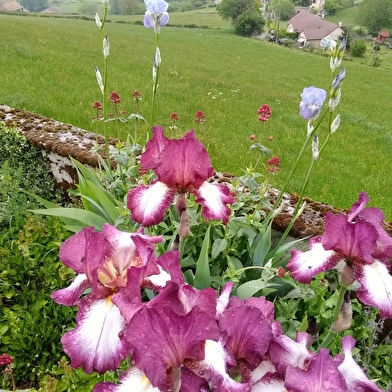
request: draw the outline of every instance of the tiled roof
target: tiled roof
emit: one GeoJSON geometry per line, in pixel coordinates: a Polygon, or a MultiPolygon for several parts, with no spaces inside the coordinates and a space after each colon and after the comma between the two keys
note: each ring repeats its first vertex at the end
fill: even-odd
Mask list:
{"type": "Polygon", "coordinates": [[[8,1],[1,3],[0,4],[0,10],[11,11],[11,12],[15,11],[19,11],[21,10],[25,11],[24,7],[21,5],[15,0],[10,0],[12,1],[8,1]]]}
{"type": "Polygon", "coordinates": [[[304,11],[300,11],[290,19],[287,23],[287,25],[291,24],[294,30],[300,33],[303,31],[308,39],[319,39],[323,38],[340,26],[333,23],[326,21],[320,17],[316,15],[309,12],[304,11]]]}
{"type": "Polygon", "coordinates": [[[387,30],[381,30],[379,33],[379,35],[383,37],[388,38],[390,37],[389,31],[387,30]]]}

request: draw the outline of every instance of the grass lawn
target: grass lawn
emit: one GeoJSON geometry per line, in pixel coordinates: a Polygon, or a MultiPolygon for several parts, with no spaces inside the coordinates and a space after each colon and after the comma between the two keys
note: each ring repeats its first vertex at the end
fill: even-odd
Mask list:
{"type": "MultiPolygon", "coordinates": [[[[188,22],[185,13],[173,13],[170,20],[174,24],[185,24],[204,17],[199,25],[214,25],[213,29],[166,27],[161,30],[160,45],[162,60],[156,122],[166,127],[168,136],[181,136],[183,132],[195,126],[193,119],[194,113],[201,108],[206,114],[206,124],[196,129],[197,136],[204,142],[216,169],[241,174],[244,168],[257,160],[256,154],[249,152],[249,134],[256,134],[259,141],[269,147],[282,161],[281,171],[276,175],[274,186],[282,185],[306,134],[306,122],[299,117],[298,105],[303,88],[313,85],[327,89],[332,81],[327,57],[273,45],[262,41],[235,36],[229,22],[220,20],[221,25],[217,26],[213,20],[218,15],[205,11],[194,11],[188,22]],[[257,109],[265,102],[271,106],[273,115],[263,128],[257,120],[257,109]],[[175,110],[179,115],[179,132],[169,131],[169,116],[175,110]],[[274,139],[271,143],[268,139],[271,134],[274,139]]],[[[0,102],[35,112],[94,131],[92,102],[102,99],[94,76],[94,66],[103,67],[101,44],[98,31],[93,21],[26,16],[22,17],[0,14],[0,31],[3,37],[0,43],[0,102]]],[[[344,83],[342,100],[340,105],[341,125],[322,156],[308,189],[307,196],[346,209],[356,200],[360,190],[368,191],[373,205],[382,208],[392,221],[392,194],[389,169],[392,164],[392,130],[390,124],[390,94],[387,86],[392,77],[392,69],[373,68],[355,61],[346,61],[347,79],[344,83]]],[[[105,28],[110,40],[109,83],[108,92],[117,91],[122,98],[121,107],[129,113],[135,109],[131,93],[136,89],[143,93],[142,114],[149,120],[152,87],[151,70],[155,41],[154,32],[141,26],[119,23],[108,23],[105,28]]],[[[310,151],[289,185],[291,191],[299,191],[311,155],[310,151]]],[[[124,124],[123,135],[133,129],[133,124],[124,124]]],[[[326,129],[319,132],[321,142],[325,139],[326,129]]],[[[116,136],[116,127],[109,129],[116,136]]]]}

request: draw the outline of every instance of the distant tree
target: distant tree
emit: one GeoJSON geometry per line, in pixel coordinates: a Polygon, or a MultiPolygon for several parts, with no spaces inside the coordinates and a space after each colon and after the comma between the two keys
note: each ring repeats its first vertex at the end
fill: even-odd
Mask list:
{"type": "Polygon", "coordinates": [[[80,14],[89,15],[95,15],[97,12],[102,15],[103,7],[101,4],[96,3],[89,1],[83,1],[80,5],[78,9],[78,13],[80,14]]]}
{"type": "Polygon", "coordinates": [[[110,15],[111,14],[113,15],[117,15],[121,14],[121,9],[120,7],[119,0],[111,0],[109,4],[110,15]]]}
{"type": "Polygon", "coordinates": [[[340,5],[341,3],[342,8],[348,8],[354,6],[354,0],[340,0],[340,5]]]}
{"type": "Polygon", "coordinates": [[[280,19],[283,20],[287,20],[291,18],[295,13],[295,8],[294,3],[290,0],[272,0],[269,7],[275,14],[280,15],[280,19]]]}
{"type": "Polygon", "coordinates": [[[380,30],[384,28],[388,28],[392,27],[392,0],[363,0],[358,6],[358,23],[367,28],[370,34],[377,34],[380,30]]]}
{"type": "Polygon", "coordinates": [[[38,12],[43,10],[47,8],[48,6],[48,0],[21,0],[20,3],[23,6],[28,10],[32,12],[38,12]]]}
{"type": "Polygon", "coordinates": [[[323,7],[325,11],[326,11],[330,14],[333,14],[342,9],[342,5],[340,1],[338,0],[326,0],[323,7]]]}
{"type": "Polygon", "coordinates": [[[365,54],[367,49],[367,45],[365,40],[361,39],[357,39],[359,40],[353,40],[350,47],[350,54],[355,57],[363,57],[365,54]]]}
{"type": "Polygon", "coordinates": [[[252,10],[258,13],[258,9],[254,0],[222,0],[222,2],[217,5],[217,11],[220,16],[224,19],[230,19],[234,25],[237,18],[244,12],[248,10],[252,10]]]}
{"type": "Polygon", "coordinates": [[[145,5],[138,0],[118,0],[118,7],[120,11],[120,14],[125,15],[140,13],[143,13],[145,10],[145,5]]]}
{"type": "Polygon", "coordinates": [[[240,14],[237,18],[234,24],[236,34],[249,37],[253,35],[259,35],[262,33],[264,25],[265,25],[265,21],[260,12],[256,12],[253,10],[247,10],[240,14]]]}
{"type": "Polygon", "coordinates": [[[311,5],[312,4],[312,0],[294,0],[294,5],[297,6],[307,7],[311,5]]]}

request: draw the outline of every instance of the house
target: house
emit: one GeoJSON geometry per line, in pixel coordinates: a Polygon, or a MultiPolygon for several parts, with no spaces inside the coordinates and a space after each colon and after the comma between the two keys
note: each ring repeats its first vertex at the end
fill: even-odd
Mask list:
{"type": "Polygon", "coordinates": [[[386,40],[387,41],[390,36],[389,31],[387,30],[381,30],[378,34],[376,38],[375,39],[375,43],[380,44],[385,44],[386,40]]]}
{"type": "Polygon", "coordinates": [[[302,11],[298,11],[287,23],[287,32],[298,32],[298,41],[302,47],[319,47],[321,39],[329,35],[335,42],[344,32],[340,26],[330,22],[326,21],[321,17],[310,12],[302,11]]]}
{"type": "Polygon", "coordinates": [[[40,13],[51,14],[59,13],[61,12],[60,9],[54,6],[51,6],[41,11],[40,12],[40,13]]]}
{"type": "Polygon", "coordinates": [[[15,0],[12,0],[8,1],[0,2],[0,11],[17,12],[30,12],[26,9],[15,0]]]}

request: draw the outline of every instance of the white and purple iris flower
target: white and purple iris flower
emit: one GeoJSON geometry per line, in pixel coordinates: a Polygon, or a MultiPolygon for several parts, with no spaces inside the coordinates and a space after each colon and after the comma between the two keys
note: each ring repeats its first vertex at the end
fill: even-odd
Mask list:
{"type": "Polygon", "coordinates": [[[127,205],[131,212],[132,219],[144,226],[149,226],[163,221],[165,212],[178,194],[176,208],[180,216],[186,209],[186,202],[185,195],[190,193],[195,195],[195,201],[203,206],[202,213],[206,219],[220,219],[226,224],[231,211],[226,204],[231,204],[236,200],[231,195],[228,187],[221,184],[212,184],[207,181],[214,173],[209,156],[202,143],[195,138],[194,131],[189,131],[182,139],[169,139],[164,136],[163,128],[156,125],[153,129],[153,137],[146,145],[146,149],[141,158],[141,164],[144,169],[152,169],[157,177],[157,181],[147,186],[141,185],[129,191],[127,205]]]}
{"type": "Polygon", "coordinates": [[[322,89],[312,86],[303,89],[303,93],[301,95],[302,99],[300,103],[300,116],[307,120],[312,121],[316,119],[320,114],[321,108],[326,98],[326,91],[322,89]]]}
{"type": "Polygon", "coordinates": [[[365,208],[370,199],[366,193],[361,192],[358,200],[352,207],[348,214],[335,216],[331,213],[327,214],[324,235],[310,238],[308,251],[304,252],[297,250],[293,250],[287,267],[293,278],[302,283],[310,283],[311,279],[319,273],[334,268],[341,262],[345,263],[342,273],[342,283],[347,287],[356,280],[360,285],[356,295],[363,304],[379,308],[381,318],[392,318],[392,277],[390,273],[390,259],[392,255],[392,240],[382,226],[384,215],[378,208],[365,208]]]}
{"type": "Polygon", "coordinates": [[[169,22],[169,15],[167,11],[169,5],[166,1],[162,0],[145,0],[145,3],[147,10],[144,17],[144,26],[147,28],[154,28],[155,33],[159,34],[161,27],[165,25],[169,22]]]}
{"type": "MultiPolygon", "coordinates": [[[[142,303],[140,291],[140,287],[148,287],[157,290],[166,285],[167,281],[171,279],[170,273],[159,265],[160,259],[156,259],[153,246],[161,241],[161,237],[152,237],[139,233],[124,233],[106,223],[101,232],[95,232],[93,228],[86,228],[67,239],[60,248],[60,260],[78,274],[69,287],[53,292],[51,296],[57,303],[68,306],[79,306],[76,322],[76,328],[66,333],[62,338],[63,349],[71,357],[71,365],[76,368],[81,367],[88,373],[95,371],[102,373],[108,370],[115,370],[129,353],[127,342],[119,336],[126,326],[127,320],[138,310],[142,303]],[[129,294],[133,289],[135,294],[130,302],[129,294]],[[127,308],[127,312],[121,312],[121,308],[127,308]]],[[[178,252],[173,251],[162,255],[163,265],[168,265],[166,258],[170,257],[179,263],[178,252]]]]}

